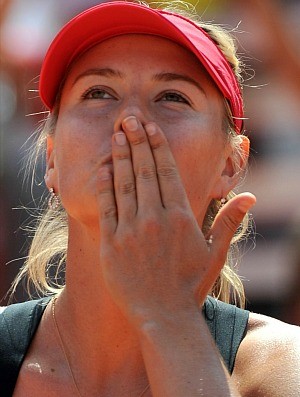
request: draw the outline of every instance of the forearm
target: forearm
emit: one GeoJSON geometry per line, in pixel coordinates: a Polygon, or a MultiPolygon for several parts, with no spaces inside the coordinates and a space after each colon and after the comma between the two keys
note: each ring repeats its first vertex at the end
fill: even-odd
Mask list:
{"type": "Polygon", "coordinates": [[[196,310],[194,315],[186,315],[160,320],[145,322],[140,330],[140,340],[145,364],[152,391],[154,397],[175,397],[212,396],[216,397],[239,396],[221,359],[218,351],[202,316],[196,310]]]}

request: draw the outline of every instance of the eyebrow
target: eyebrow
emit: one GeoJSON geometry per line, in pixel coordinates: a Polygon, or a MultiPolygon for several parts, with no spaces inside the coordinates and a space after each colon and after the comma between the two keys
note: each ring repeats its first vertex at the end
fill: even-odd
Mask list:
{"type": "MultiPolygon", "coordinates": [[[[193,85],[201,91],[205,95],[206,95],[205,91],[197,81],[187,75],[175,73],[167,72],[163,72],[154,75],[153,80],[156,81],[168,82],[175,81],[182,81],[187,82],[193,85]]],[[[121,71],[109,68],[93,68],[85,71],[77,76],[74,81],[72,85],[74,86],[81,78],[94,75],[99,76],[112,78],[116,77],[120,79],[124,79],[125,75],[121,71]]]]}
{"type": "Polygon", "coordinates": [[[206,96],[206,94],[204,90],[200,84],[195,80],[189,76],[181,74],[173,73],[159,73],[154,76],[154,80],[157,81],[163,81],[167,82],[172,81],[182,81],[187,82],[193,85],[197,88],[206,96]]]}
{"type": "Polygon", "coordinates": [[[122,72],[118,70],[116,70],[109,68],[93,68],[85,71],[77,76],[72,84],[73,87],[81,78],[88,76],[96,75],[97,76],[108,77],[113,78],[111,77],[116,77],[121,79],[125,77],[124,76],[122,72]]]}

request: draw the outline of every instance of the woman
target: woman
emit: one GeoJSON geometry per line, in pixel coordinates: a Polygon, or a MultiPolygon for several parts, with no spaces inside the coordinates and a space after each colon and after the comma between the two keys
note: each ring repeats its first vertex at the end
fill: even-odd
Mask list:
{"type": "Polygon", "coordinates": [[[146,6],[124,2],[111,2],[87,10],[64,27],[50,46],[41,71],[40,96],[50,112],[39,145],[46,139],[47,163],[45,181],[50,193],[50,210],[41,221],[32,245],[27,263],[20,276],[27,274],[38,290],[54,296],[8,307],[2,314],[1,385],[4,395],[23,396],[240,396],[297,396],[300,384],[300,356],[299,329],[234,307],[208,296],[217,296],[227,303],[232,292],[242,304],[243,296],[237,277],[229,266],[229,247],[246,213],[255,204],[255,197],[249,193],[240,194],[225,202],[238,182],[245,167],[249,148],[248,139],[242,135],[243,104],[238,80],[239,66],[231,41],[220,29],[199,25],[178,14],[152,10],[146,6]],[[47,263],[59,256],[66,264],[65,285],[58,294],[53,285],[47,284],[47,263]]]}

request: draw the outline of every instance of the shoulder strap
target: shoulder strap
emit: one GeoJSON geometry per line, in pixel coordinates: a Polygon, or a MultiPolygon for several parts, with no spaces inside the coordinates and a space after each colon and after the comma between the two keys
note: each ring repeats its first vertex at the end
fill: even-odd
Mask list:
{"type": "MultiPolygon", "coordinates": [[[[32,339],[36,331],[44,311],[50,299],[49,297],[37,300],[11,305],[7,307],[0,315],[0,393],[2,397],[8,397],[12,396],[19,372],[21,366],[32,339]]],[[[249,312],[236,307],[208,297],[204,306],[204,313],[207,324],[228,369],[232,373],[238,348],[244,336],[248,321],[249,312]]]]}
{"type": "Polygon", "coordinates": [[[249,311],[240,309],[233,305],[227,304],[221,301],[208,297],[205,303],[204,312],[207,324],[226,365],[230,373],[233,371],[235,360],[238,349],[245,335],[249,317],[249,311]]]}
{"type": "Polygon", "coordinates": [[[0,315],[0,394],[2,397],[6,397],[12,396],[13,392],[23,360],[25,356],[31,341],[36,331],[46,306],[50,299],[50,297],[11,305],[5,308],[0,315]]]}

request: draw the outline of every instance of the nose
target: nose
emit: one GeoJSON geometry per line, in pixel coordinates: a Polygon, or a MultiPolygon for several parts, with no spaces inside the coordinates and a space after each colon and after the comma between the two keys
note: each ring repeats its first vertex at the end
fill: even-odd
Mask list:
{"type": "Polygon", "coordinates": [[[146,104],[142,100],[132,96],[132,97],[125,101],[123,103],[120,108],[116,119],[114,123],[114,132],[118,132],[118,131],[122,130],[122,123],[124,119],[130,116],[135,116],[143,125],[151,121],[149,109],[148,109],[146,104]]]}

